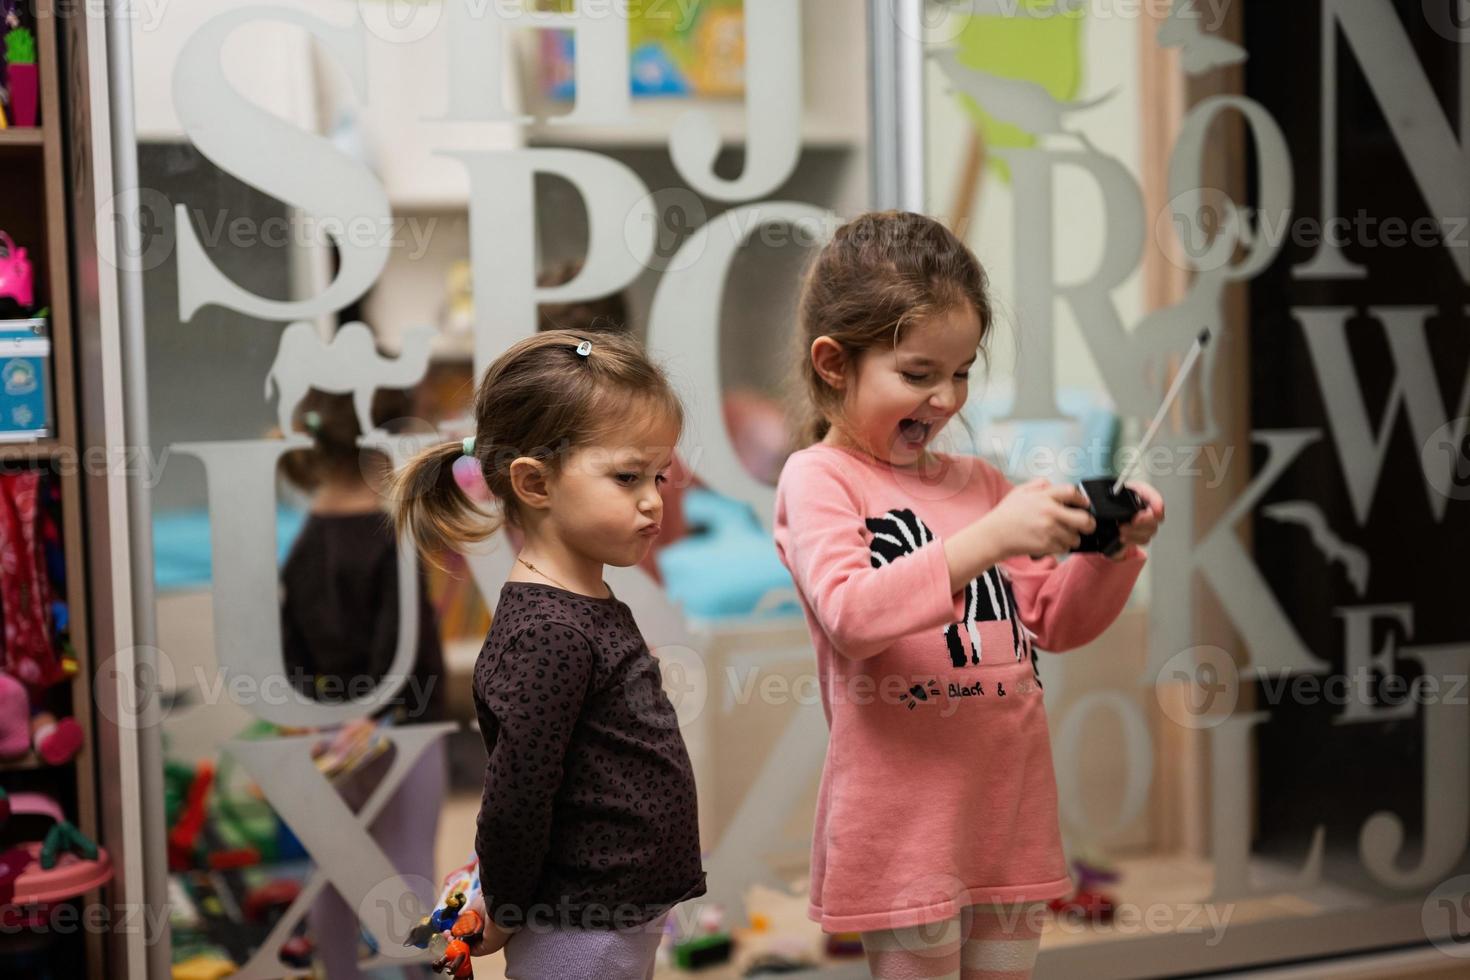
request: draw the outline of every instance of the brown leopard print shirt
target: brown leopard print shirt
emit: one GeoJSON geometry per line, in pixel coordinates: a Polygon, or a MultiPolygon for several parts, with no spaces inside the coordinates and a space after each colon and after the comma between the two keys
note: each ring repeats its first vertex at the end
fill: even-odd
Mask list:
{"type": "Polygon", "coordinates": [[[488,760],[475,840],[487,912],[505,929],[530,923],[573,928],[627,928],[649,922],[673,905],[705,893],[693,773],[673,706],[662,688],[661,675],[627,605],[613,595],[600,599],[537,583],[507,582],[502,588],[492,624],[474,670],[474,697],[488,760]]]}

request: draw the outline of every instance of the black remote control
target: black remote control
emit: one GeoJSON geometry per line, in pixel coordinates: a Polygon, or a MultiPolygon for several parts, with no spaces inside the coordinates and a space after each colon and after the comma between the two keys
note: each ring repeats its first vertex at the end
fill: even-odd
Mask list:
{"type": "Polygon", "coordinates": [[[1116,492],[1112,490],[1116,481],[1114,477],[1099,477],[1080,481],[1078,485],[1090,502],[1089,509],[1097,522],[1094,532],[1082,535],[1080,544],[1070,550],[1074,552],[1093,552],[1111,555],[1121,548],[1120,527],[1130,521],[1137,514],[1148,507],[1139,495],[1125,485],[1116,492]]]}
{"type": "Polygon", "coordinates": [[[1148,508],[1143,499],[1123,482],[1149,446],[1170,408],[1181,392],[1186,378],[1197,363],[1210,339],[1210,332],[1208,326],[1197,335],[1137,449],[1133,463],[1119,478],[1103,477],[1082,480],[1077,484],[1089,501],[1089,510],[1097,521],[1093,533],[1083,535],[1079,544],[1071,552],[1096,552],[1111,556],[1121,548],[1120,527],[1148,508]]]}

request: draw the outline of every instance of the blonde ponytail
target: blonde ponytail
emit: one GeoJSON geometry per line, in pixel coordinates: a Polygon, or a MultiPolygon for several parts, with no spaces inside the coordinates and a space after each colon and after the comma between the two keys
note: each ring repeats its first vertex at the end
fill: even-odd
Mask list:
{"type": "Polygon", "coordinates": [[[469,497],[456,481],[453,471],[454,462],[462,455],[462,443],[456,442],[433,446],[416,454],[393,475],[389,494],[393,519],[399,534],[406,532],[432,562],[435,552],[483,540],[495,532],[504,520],[487,511],[469,497]]]}

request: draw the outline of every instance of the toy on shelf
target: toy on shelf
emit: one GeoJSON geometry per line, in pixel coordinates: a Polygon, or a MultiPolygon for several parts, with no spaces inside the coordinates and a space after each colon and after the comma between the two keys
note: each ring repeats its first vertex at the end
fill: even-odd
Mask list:
{"type": "MultiPolygon", "coordinates": [[[[40,471],[33,470],[0,474],[0,612],[3,616],[4,671],[25,685],[34,697],[65,678],[51,614],[53,593],[38,535],[43,495],[40,471]]],[[[0,419],[0,439],[6,435],[6,422],[0,419]]]]}
{"type": "MultiPolygon", "coordinates": [[[[0,619],[3,623],[4,649],[0,664],[0,761],[33,765],[62,765],[74,758],[84,745],[84,732],[76,720],[53,710],[62,702],[49,693],[54,686],[76,675],[76,661],[69,648],[66,607],[59,590],[64,587],[59,528],[54,526],[53,503],[57,484],[35,470],[0,474],[0,619]]],[[[0,442],[15,434],[8,427],[8,418],[0,418],[0,442]]],[[[0,322],[0,352],[4,347],[5,326],[0,322]]],[[[0,364],[0,378],[6,377],[5,366],[0,364]]],[[[0,396],[0,415],[7,403],[0,396]]]]}
{"type": "MultiPolygon", "coordinates": [[[[0,442],[30,442],[51,436],[51,340],[47,333],[47,321],[42,317],[24,316],[29,291],[28,268],[18,269],[12,255],[0,255],[0,442]]],[[[41,572],[48,571],[48,554],[41,559],[41,572]]],[[[43,512],[37,516],[43,526],[49,516],[43,512]]],[[[35,479],[40,471],[30,470],[27,479],[35,479]]],[[[49,528],[41,527],[41,537],[50,534],[49,528]]],[[[0,231],[0,240],[8,241],[0,231]]],[[[50,547],[47,539],[41,546],[50,547]]]]}
{"type": "Polygon", "coordinates": [[[67,853],[76,854],[88,861],[96,862],[99,852],[98,845],[67,820],[61,820],[54,824],[45,837],[39,855],[39,863],[42,869],[50,871],[57,867],[60,856],[67,853]]]}
{"type": "Polygon", "coordinates": [[[23,685],[8,674],[0,673],[0,759],[17,759],[26,755],[31,749],[31,733],[29,725],[29,697],[23,685]]]}
{"type": "Polygon", "coordinates": [[[13,836],[12,825],[18,817],[30,815],[49,817],[53,822],[42,840],[25,839],[7,847],[0,856],[0,905],[42,906],[76,897],[101,886],[112,878],[112,867],[108,853],[69,822],[54,799],[42,793],[20,792],[7,795],[0,789],[4,815],[0,820],[0,828],[8,839],[13,836]]]}
{"type": "Polygon", "coordinates": [[[6,30],[4,39],[5,45],[6,79],[10,97],[10,124],[21,127],[32,127],[36,126],[39,84],[35,37],[30,29],[22,25],[14,2],[7,2],[4,18],[6,30]]]}
{"type": "Polygon", "coordinates": [[[56,716],[45,709],[32,714],[30,697],[24,686],[8,674],[0,672],[0,760],[12,761],[25,759],[34,751],[34,758],[47,765],[58,766],[69,762],[81,749],[84,739],[80,726],[73,718],[56,716]]]}
{"type": "Polygon", "coordinates": [[[38,757],[48,765],[57,766],[62,765],[74,758],[81,748],[84,740],[81,728],[73,718],[68,717],[58,718],[49,712],[41,711],[31,717],[31,743],[38,757]]]}
{"type": "MultiPolygon", "coordinates": [[[[0,240],[4,246],[4,255],[0,257],[0,297],[12,301],[11,312],[26,315],[34,308],[34,272],[26,248],[18,246],[6,232],[0,231],[0,240]]],[[[10,317],[18,324],[30,328],[32,318],[28,316],[10,317]]]]}
{"type": "Polygon", "coordinates": [[[459,978],[474,977],[470,951],[481,939],[484,929],[484,921],[479,912],[465,907],[481,895],[478,860],[473,859],[447,876],[433,912],[412,929],[403,945],[429,950],[434,956],[431,966],[432,970],[459,978]]]}

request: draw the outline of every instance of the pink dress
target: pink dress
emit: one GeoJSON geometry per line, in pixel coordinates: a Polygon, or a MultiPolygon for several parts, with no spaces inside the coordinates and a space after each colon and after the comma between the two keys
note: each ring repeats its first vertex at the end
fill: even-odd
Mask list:
{"type": "Polygon", "coordinates": [[[1064,651],[1096,639],[1121,611],[1146,557],[1136,546],[1117,562],[1094,554],[1003,561],[952,595],[941,541],[983,515],[1013,488],[1000,471],[976,457],[942,455],[942,477],[929,478],[820,442],[790,456],[779,479],[774,520],[775,544],[797,587],[816,653],[822,699],[830,734],[817,805],[812,847],[810,916],[830,932],[895,928],[948,919],[969,903],[1048,900],[1071,892],[1059,831],[1056,787],[1035,650],[1064,651]]]}

